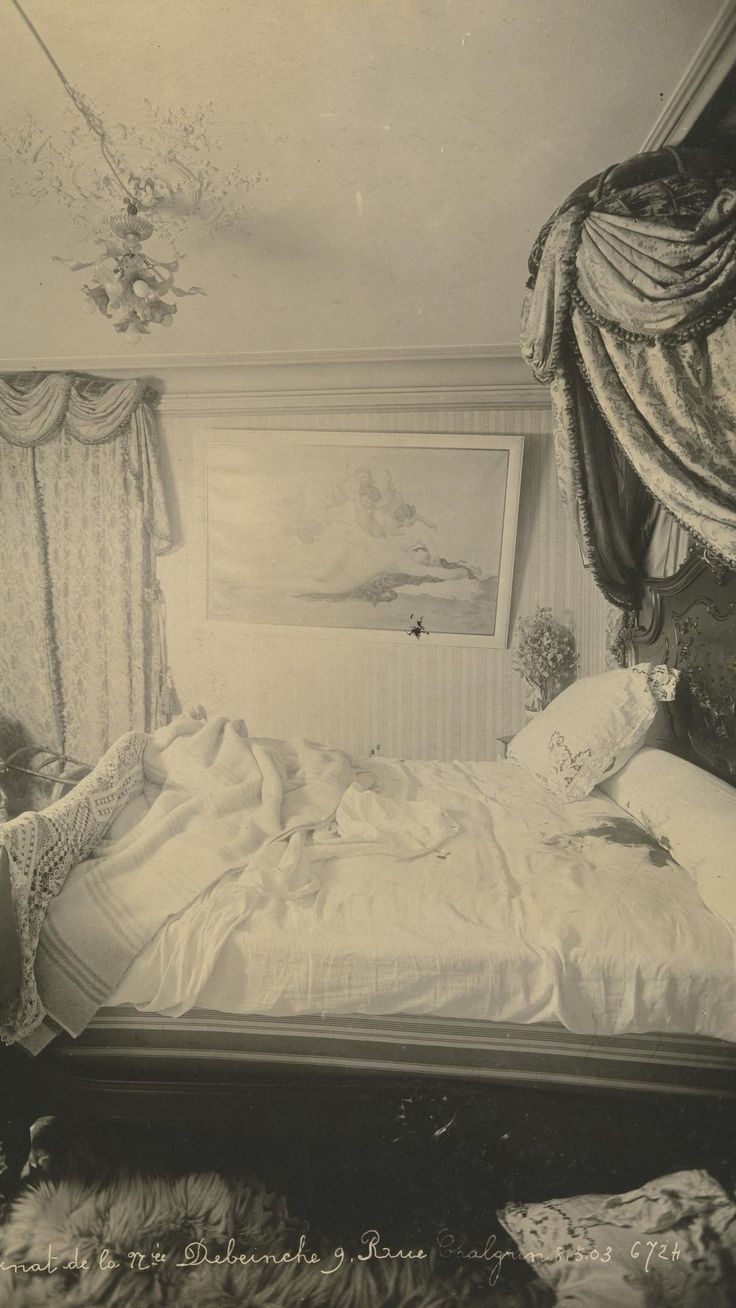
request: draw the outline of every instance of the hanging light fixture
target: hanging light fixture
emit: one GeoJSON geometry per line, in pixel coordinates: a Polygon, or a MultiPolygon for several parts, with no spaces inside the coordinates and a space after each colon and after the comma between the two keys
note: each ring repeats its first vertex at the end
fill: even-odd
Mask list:
{"type": "MultiPolygon", "coordinates": [[[[184,296],[206,294],[201,287],[183,288],[175,284],[181,254],[167,260],[143,250],[143,244],[155,233],[151,217],[157,210],[177,200],[180,212],[193,211],[201,199],[202,187],[195,174],[175,159],[170,162],[177,174],[175,184],[162,177],[126,175],[103,122],[69,81],[34,25],[17,0],[11,0],[58,77],[65,91],[95,137],[110,180],[119,191],[123,211],[108,219],[109,233],[100,238],[105,253],[87,262],[54,257],[75,272],[92,270],[82,289],[92,311],[97,310],[113,322],[115,330],[135,338],[148,333],[152,324],[170,327],[177,312],[176,300],[184,296]]],[[[253,180],[238,177],[237,181],[251,185],[253,180]]]]}
{"type": "Polygon", "coordinates": [[[141,214],[135,201],[128,199],[124,215],[112,217],[108,222],[113,236],[105,242],[105,254],[95,260],[85,263],[54,257],[76,272],[92,268],[92,275],[82,288],[90,306],[112,320],[117,331],[147,334],[151,324],[170,326],[177,311],[177,304],[167,296],[177,297],[205,293],[201,287],[183,289],[175,284],[174,275],[178,268],[179,259],[167,261],[150,256],[142,250],[142,244],[155,232],[152,222],[141,214]]]}

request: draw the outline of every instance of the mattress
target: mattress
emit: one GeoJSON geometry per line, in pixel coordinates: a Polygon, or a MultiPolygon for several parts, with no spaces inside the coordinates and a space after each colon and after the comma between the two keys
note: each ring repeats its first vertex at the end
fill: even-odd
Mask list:
{"type": "Polygon", "coordinates": [[[195,1009],[276,1016],[319,1014],[413,1014],[527,1024],[556,1021],[575,1033],[602,1035],[655,1032],[709,1035],[736,1041],[736,973],[733,937],[727,925],[707,910],[691,877],[609,797],[596,790],[587,800],[564,805],[513,763],[405,762],[372,759],[361,765],[372,773],[377,796],[406,813],[406,851],[417,828],[445,832],[441,840],[414,841],[432,852],[400,857],[390,852],[361,855],[359,842],[338,842],[328,833],[314,839],[311,892],[289,898],[267,894],[244,916],[237,878],[225,876],[182,913],[169,919],[132,965],[108,1003],[173,1016],[195,1009]]]}

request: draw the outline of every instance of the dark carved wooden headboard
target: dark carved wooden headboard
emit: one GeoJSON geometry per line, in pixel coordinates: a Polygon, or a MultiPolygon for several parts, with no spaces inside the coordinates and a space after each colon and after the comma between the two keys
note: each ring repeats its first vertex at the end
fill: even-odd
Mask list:
{"type": "Polygon", "coordinates": [[[632,632],[636,659],[668,664],[682,672],[674,704],[662,706],[647,743],[674,751],[736,785],[736,571],[711,560],[703,552],[692,554],[675,575],[666,579],[651,579],[646,584],[647,595],[632,632]]]}

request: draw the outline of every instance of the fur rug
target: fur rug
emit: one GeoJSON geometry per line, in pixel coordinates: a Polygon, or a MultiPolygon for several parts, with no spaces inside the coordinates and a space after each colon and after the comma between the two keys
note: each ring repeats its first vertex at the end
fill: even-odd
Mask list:
{"type": "Polygon", "coordinates": [[[284,1199],[267,1192],[259,1180],[235,1181],[210,1173],[170,1178],[130,1175],[103,1182],[82,1179],[42,1180],[29,1187],[12,1205],[0,1233],[0,1305],[4,1308],[32,1308],[36,1305],[58,1305],[64,1308],[410,1308],[484,1308],[497,1304],[532,1304],[541,1300],[498,1297],[488,1284],[488,1267],[481,1278],[464,1268],[450,1268],[431,1257],[421,1260],[372,1258],[362,1261],[311,1240],[306,1225],[290,1217],[284,1199]]]}

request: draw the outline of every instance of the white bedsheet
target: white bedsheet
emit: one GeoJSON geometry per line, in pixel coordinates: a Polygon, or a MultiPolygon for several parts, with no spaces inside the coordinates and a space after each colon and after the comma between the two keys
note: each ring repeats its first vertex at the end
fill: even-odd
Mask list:
{"type": "MultiPolygon", "coordinates": [[[[287,898],[266,894],[244,918],[237,879],[227,876],[163,929],[135,962],[108,1003],[175,1015],[195,1007],[245,1014],[423,1014],[527,1023],[556,1020],[575,1032],[606,1034],[653,1031],[707,1034],[736,1041],[736,971],[733,934],[703,905],[693,881],[611,800],[598,791],[584,801],[563,805],[513,763],[404,763],[371,760],[363,765],[378,778],[377,792],[395,815],[394,803],[409,800],[447,820],[450,837],[430,853],[407,859],[384,854],[337,856],[334,837],[324,836],[323,860],[315,847],[311,871],[319,888],[312,894],[287,898]]],[[[421,822],[422,809],[415,808],[410,825],[421,822]]]]}

